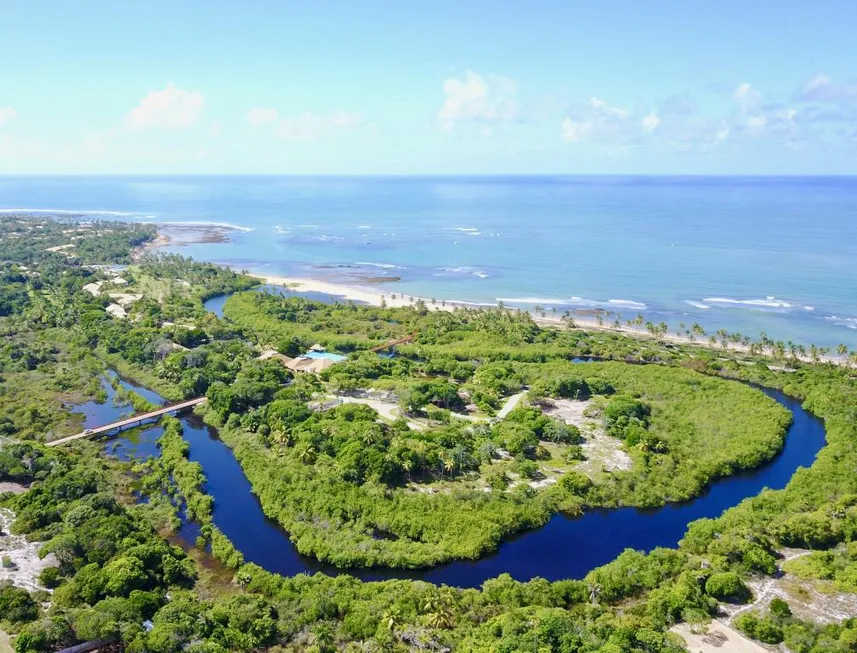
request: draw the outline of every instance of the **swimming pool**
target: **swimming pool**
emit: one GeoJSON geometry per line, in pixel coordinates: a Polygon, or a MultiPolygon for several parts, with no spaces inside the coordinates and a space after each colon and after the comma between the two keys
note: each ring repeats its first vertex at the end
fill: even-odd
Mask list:
{"type": "Polygon", "coordinates": [[[310,351],[304,354],[303,353],[303,357],[314,359],[327,359],[336,362],[345,361],[347,357],[343,355],[327,352],[310,351]]]}

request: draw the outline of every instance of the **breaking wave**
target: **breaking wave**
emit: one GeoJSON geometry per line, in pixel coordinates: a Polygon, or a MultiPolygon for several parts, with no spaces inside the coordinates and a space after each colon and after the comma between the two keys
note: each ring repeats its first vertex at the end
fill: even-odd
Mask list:
{"type": "Polygon", "coordinates": [[[649,307],[644,303],[636,301],[624,299],[609,299],[605,301],[593,300],[575,296],[567,298],[512,297],[496,298],[497,300],[509,304],[516,304],[549,305],[564,306],[582,308],[599,308],[610,309],[623,308],[635,310],[644,310],[649,307]]]}
{"type": "Polygon", "coordinates": [[[764,299],[738,299],[718,297],[705,298],[702,301],[707,304],[731,305],[738,306],[746,306],[760,308],[782,308],[784,309],[793,308],[795,305],[783,300],[778,299],[773,296],[769,296],[764,299]]]}

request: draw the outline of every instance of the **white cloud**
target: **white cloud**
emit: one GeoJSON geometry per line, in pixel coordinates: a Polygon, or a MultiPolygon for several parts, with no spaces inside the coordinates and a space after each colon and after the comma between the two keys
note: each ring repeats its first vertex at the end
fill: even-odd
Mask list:
{"type": "Polygon", "coordinates": [[[750,84],[746,82],[740,84],[733,90],[732,99],[742,106],[748,107],[756,105],[761,99],[761,95],[758,91],[754,90],[750,84]]]}
{"type": "Polygon", "coordinates": [[[17,112],[13,107],[9,106],[0,107],[0,127],[13,120],[17,117],[17,112]]]}
{"type": "Polygon", "coordinates": [[[820,74],[806,82],[797,93],[798,98],[804,101],[825,102],[852,102],[857,101],[857,82],[847,83],[835,83],[828,75],[820,74]]]}
{"type": "Polygon", "coordinates": [[[631,113],[627,110],[609,105],[599,98],[594,97],[581,106],[573,107],[561,123],[561,135],[564,140],[572,142],[579,142],[586,138],[602,140],[625,140],[630,135],[634,128],[631,124],[631,113]]]}
{"type": "Polygon", "coordinates": [[[299,141],[315,141],[332,134],[349,130],[359,126],[362,122],[362,118],[359,114],[337,111],[329,115],[321,115],[308,112],[296,117],[283,117],[277,125],[276,132],[279,137],[286,140],[299,141]]]}
{"type": "Polygon", "coordinates": [[[757,115],[753,116],[749,116],[747,119],[747,126],[752,129],[760,129],[764,127],[768,121],[767,117],[763,115],[757,115]]]}
{"type": "Polygon", "coordinates": [[[246,120],[250,125],[259,126],[273,123],[277,121],[278,113],[276,109],[268,108],[254,108],[247,111],[246,120]]]}
{"type": "Polygon", "coordinates": [[[574,142],[579,142],[591,128],[591,124],[582,122],[575,121],[569,118],[564,118],[560,124],[562,138],[567,141],[574,142]]]}
{"type": "Polygon", "coordinates": [[[660,119],[656,113],[650,113],[642,118],[642,123],[643,129],[647,132],[651,132],[655,130],[660,123],[660,119]]]}
{"type": "Polygon", "coordinates": [[[437,115],[438,119],[445,128],[450,129],[457,124],[467,122],[488,123],[514,120],[517,114],[517,86],[514,80],[498,75],[491,74],[484,76],[468,70],[461,78],[447,78],[443,83],[444,101],[437,115]]]}
{"type": "Polygon", "coordinates": [[[153,127],[158,127],[168,129],[182,129],[197,123],[204,108],[205,104],[203,95],[197,91],[190,91],[182,89],[169,82],[163,90],[151,92],[142,99],[138,106],[131,110],[126,119],[129,126],[133,129],[143,129],[153,127]]]}

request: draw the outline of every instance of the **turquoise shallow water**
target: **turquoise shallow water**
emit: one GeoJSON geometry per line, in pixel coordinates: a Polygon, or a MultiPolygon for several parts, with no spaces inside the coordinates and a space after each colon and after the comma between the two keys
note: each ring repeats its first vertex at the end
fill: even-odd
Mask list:
{"type": "Polygon", "coordinates": [[[606,308],[628,319],[641,312],[653,322],[699,322],[709,330],[721,329],[827,346],[843,343],[857,349],[857,178],[550,177],[451,178],[129,177],[0,178],[0,208],[66,212],[165,223],[220,223],[238,226],[229,243],[196,244],[174,248],[188,255],[261,272],[349,281],[372,277],[398,278],[384,286],[392,292],[458,300],[557,309],[606,308]]]}

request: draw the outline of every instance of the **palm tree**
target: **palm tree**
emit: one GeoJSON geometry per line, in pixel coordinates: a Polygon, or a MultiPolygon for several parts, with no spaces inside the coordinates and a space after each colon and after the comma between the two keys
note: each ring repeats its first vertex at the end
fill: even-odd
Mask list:
{"type": "Polygon", "coordinates": [[[382,616],[382,622],[389,632],[394,632],[399,624],[401,623],[401,612],[397,606],[391,606],[382,616]]]}
{"type": "Polygon", "coordinates": [[[598,599],[602,591],[601,584],[593,582],[588,585],[590,601],[593,605],[597,605],[598,599]]]}
{"type": "Polygon", "coordinates": [[[449,588],[445,588],[439,593],[432,592],[426,599],[423,605],[423,610],[426,614],[428,627],[445,629],[452,627],[454,617],[453,608],[455,601],[454,591],[449,588]]]}
{"type": "Polygon", "coordinates": [[[295,450],[295,454],[298,460],[304,464],[308,464],[314,461],[316,452],[315,448],[309,443],[304,442],[298,445],[295,450]]]}
{"type": "Polygon", "coordinates": [[[412,479],[410,474],[413,467],[413,461],[409,458],[405,458],[407,459],[403,460],[401,465],[403,470],[405,471],[408,482],[412,479]]]}
{"type": "Polygon", "coordinates": [[[845,358],[847,355],[849,350],[847,346],[847,345],[840,343],[836,348],[837,354],[841,357],[845,358]]]}
{"type": "Polygon", "coordinates": [[[334,637],[332,629],[326,623],[322,623],[317,625],[313,633],[313,642],[320,652],[324,653],[333,650],[334,637]]]}
{"type": "Polygon", "coordinates": [[[452,476],[455,470],[457,465],[454,457],[449,456],[442,460],[444,470],[450,474],[450,478],[452,476]]]}

